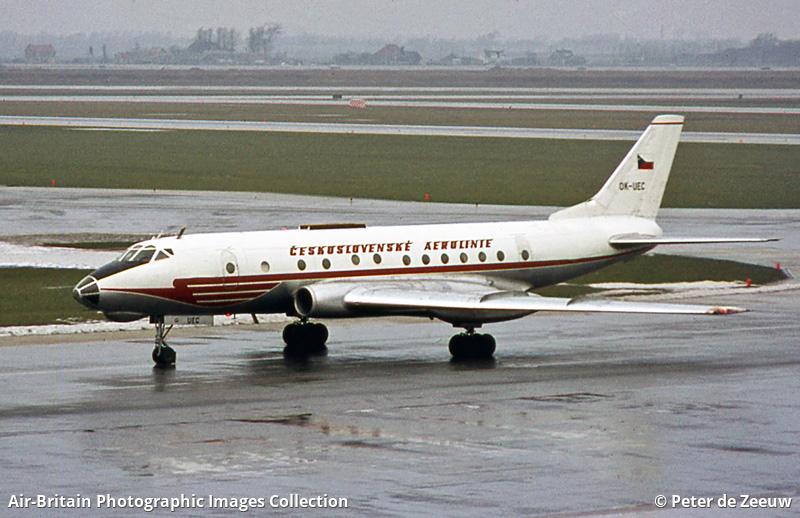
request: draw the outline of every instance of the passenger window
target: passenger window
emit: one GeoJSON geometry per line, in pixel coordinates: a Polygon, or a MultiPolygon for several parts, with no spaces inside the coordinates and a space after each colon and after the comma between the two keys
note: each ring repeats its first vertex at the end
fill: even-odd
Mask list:
{"type": "Polygon", "coordinates": [[[331,264],[330,260],[326,258],[324,260],[323,258],[322,264],[323,268],[327,270],[328,269],[330,268],[331,264]]]}
{"type": "Polygon", "coordinates": [[[505,255],[503,251],[498,251],[497,253],[497,257],[498,261],[504,261],[505,257],[505,255]]]}
{"type": "Polygon", "coordinates": [[[411,259],[408,255],[404,255],[402,259],[404,265],[409,266],[411,263],[411,259]]]}
{"type": "Polygon", "coordinates": [[[526,261],[530,258],[530,254],[528,250],[523,250],[521,254],[522,259],[526,261]]]}
{"type": "Polygon", "coordinates": [[[351,256],[351,260],[354,265],[359,265],[360,263],[360,258],[359,256],[354,254],[354,255],[351,256]]]}
{"type": "Polygon", "coordinates": [[[305,270],[306,266],[306,264],[304,260],[300,259],[299,261],[298,259],[297,266],[300,271],[305,270]]]}
{"type": "Polygon", "coordinates": [[[481,262],[485,262],[487,257],[485,253],[486,252],[481,251],[480,253],[479,251],[478,257],[481,262]]]}
{"type": "Polygon", "coordinates": [[[468,260],[468,256],[466,253],[462,252],[460,255],[460,260],[462,263],[466,263],[468,260]]]}
{"type": "Polygon", "coordinates": [[[426,254],[425,253],[422,257],[422,260],[423,264],[428,265],[430,262],[430,257],[426,254]]]}
{"type": "Polygon", "coordinates": [[[447,264],[449,261],[449,257],[448,255],[443,253],[441,256],[441,261],[443,264],[447,264]]]}
{"type": "Polygon", "coordinates": [[[375,255],[374,253],[373,259],[375,264],[380,264],[382,260],[381,256],[380,255],[376,253],[375,255]]]}
{"type": "Polygon", "coordinates": [[[266,273],[270,271],[270,266],[268,262],[266,261],[262,261],[260,265],[262,272],[266,273]]]}

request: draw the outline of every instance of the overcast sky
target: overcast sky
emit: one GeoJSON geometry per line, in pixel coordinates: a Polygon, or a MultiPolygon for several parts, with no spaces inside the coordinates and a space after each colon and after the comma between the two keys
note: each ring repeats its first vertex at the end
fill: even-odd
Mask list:
{"type": "Polygon", "coordinates": [[[81,32],[154,31],[191,36],[199,26],[233,26],[240,30],[266,22],[277,22],[283,25],[285,34],[311,33],[324,35],[383,38],[425,36],[448,38],[470,38],[497,30],[501,39],[546,37],[552,39],[593,34],[617,34],[636,37],[680,37],[707,36],[719,38],[732,37],[747,40],[762,32],[772,32],[782,39],[800,39],[800,1],[792,0],[481,0],[227,0],[51,0],[0,0],[0,29],[29,34],[44,32],[59,34],[81,32]]]}

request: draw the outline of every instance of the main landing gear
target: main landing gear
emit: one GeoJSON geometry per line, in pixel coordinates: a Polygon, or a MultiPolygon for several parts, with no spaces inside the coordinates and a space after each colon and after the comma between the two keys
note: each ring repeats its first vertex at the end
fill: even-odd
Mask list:
{"type": "Polygon", "coordinates": [[[493,335],[475,333],[473,328],[468,328],[466,332],[458,334],[452,337],[449,343],[449,350],[454,360],[460,360],[491,359],[496,349],[496,343],[493,335]]]}
{"type": "Polygon", "coordinates": [[[158,317],[151,317],[151,323],[155,324],[155,346],[152,353],[152,358],[157,367],[166,368],[175,366],[176,360],[176,352],[165,341],[166,337],[173,326],[166,327],[164,321],[163,316],[158,317]]]}
{"type": "Polygon", "coordinates": [[[305,320],[289,324],[285,327],[282,334],[285,343],[284,354],[288,356],[305,356],[326,354],[327,348],[325,344],[328,338],[329,334],[326,326],[319,323],[312,323],[305,320]]]}

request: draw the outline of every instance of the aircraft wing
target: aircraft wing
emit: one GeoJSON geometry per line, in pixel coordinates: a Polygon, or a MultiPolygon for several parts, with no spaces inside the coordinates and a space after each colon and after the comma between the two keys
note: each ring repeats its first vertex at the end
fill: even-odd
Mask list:
{"type": "Polygon", "coordinates": [[[780,238],[736,238],[700,237],[682,237],[678,236],[664,237],[660,237],[637,234],[627,234],[623,235],[613,236],[609,239],[609,244],[615,248],[626,248],[644,246],[687,244],[730,243],[752,243],[761,242],[778,241],[780,238]]]}
{"type": "Polygon", "coordinates": [[[429,288],[424,288],[418,285],[410,288],[401,287],[395,284],[391,285],[358,286],[349,291],[343,299],[346,306],[353,308],[394,309],[443,311],[494,312],[512,312],[529,313],[541,311],[568,312],[637,313],[715,315],[736,313],[748,311],[744,308],[721,306],[686,305],[620,301],[592,298],[565,298],[545,297],[518,291],[497,291],[487,292],[485,287],[475,286],[474,290],[459,283],[451,289],[447,287],[442,288],[442,282],[437,282],[429,288]]]}

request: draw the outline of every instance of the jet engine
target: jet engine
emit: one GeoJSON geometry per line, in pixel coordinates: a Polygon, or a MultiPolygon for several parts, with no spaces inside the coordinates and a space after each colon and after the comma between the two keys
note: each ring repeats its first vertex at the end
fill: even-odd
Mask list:
{"type": "Polygon", "coordinates": [[[345,306],[344,296],[356,286],[352,283],[332,282],[315,284],[301,287],[294,293],[294,308],[297,314],[302,317],[325,318],[336,318],[358,316],[345,306]]]}

